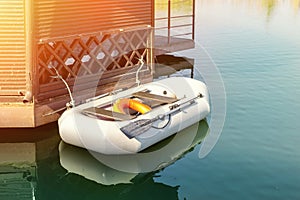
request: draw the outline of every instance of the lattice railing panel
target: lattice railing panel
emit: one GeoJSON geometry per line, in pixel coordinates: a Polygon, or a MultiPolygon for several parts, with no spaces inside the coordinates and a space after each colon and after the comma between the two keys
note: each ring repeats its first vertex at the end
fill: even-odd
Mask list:
{"type": "Polygon", "coordinates": [[[38,78],[38,85],[40,86],[60,81],[50,77],[55,75],[55,71],[50,66],[55,67],[63,77],[64,79],[69,80],[73,79],[79,76],[85,76],[95,74],[100,74],[104,72],[125,68],[129,68],[134,66],[139,63],[138,59],[142,57],[145,59],[147,58],[147,53],[150,47],[149,44],[152,44],[151,39],[152,30],[149,28],[137,30],[111,32],[105,33],[100,33],[56,39],[42,41],[38,44],[37,53],[37,66],[36,74],[38,78]]]}

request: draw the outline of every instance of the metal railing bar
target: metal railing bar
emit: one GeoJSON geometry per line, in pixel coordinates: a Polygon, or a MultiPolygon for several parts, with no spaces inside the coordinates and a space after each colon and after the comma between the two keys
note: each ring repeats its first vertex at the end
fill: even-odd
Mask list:
{"type": "MultiPolygon", "coordinates": [[[[193,15],[181,15],[179,16],[174,16],[170,17],[171,19],[184,18],[193,17],[193,15]]],[[[161,17],[159,18],[155,18],[156,21],[161,20],[166,20],[169,18],[167,17],[161,17]]]]}
{"type": "Polygon", "coordinates": [[[171,37],[181,36],[192,35],[192,32],[188,32],[190,33],[185,33],[181,34],[171,35],[171,37]]]}
{"type": "Polygon", "coordinates": [[[192,24],[186,24],[182,25],[178,25],[170,26],[170,28],[176,28],[185,27],[192,26],[192,24]]]}
{"type": "Polygon", "coordinates": [[[174,28],[189,27],[193,26],[191,25],[193,24],[184,24],[180,25],[176,25],[168,27],[169,26],[157,27],[156,26],[155,30],[159,30],[163,29],[174,28]]]}

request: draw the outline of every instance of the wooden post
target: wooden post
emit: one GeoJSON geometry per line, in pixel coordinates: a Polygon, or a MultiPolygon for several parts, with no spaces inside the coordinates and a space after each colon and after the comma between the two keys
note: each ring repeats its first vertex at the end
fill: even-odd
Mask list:
{"type": "Polygon", "coordinates": [[[31,102],[33,93],[33,67],[33,22],[32,24],[33,16],[33,11],[32,7],[33,1],[31,0],[24,0],[24,5],[25,5],[24,9],[25,19],[25,32],[26,52],[26,89],[25,96],[23,102],[31,102]],[[28,99],[25,99],[28,94],[28,99]]]}
{"type": "Polygon", "coordinates": [[[168,0],[168,45],[170,43],[171,29],[171,0],[168,0]]]}
{"type": "Polygon", "coordinates": [[[151,11],[151,26],[154,27],[155,27],[155,0],[152,0],[151,5],[152,6],[151,11]]]}

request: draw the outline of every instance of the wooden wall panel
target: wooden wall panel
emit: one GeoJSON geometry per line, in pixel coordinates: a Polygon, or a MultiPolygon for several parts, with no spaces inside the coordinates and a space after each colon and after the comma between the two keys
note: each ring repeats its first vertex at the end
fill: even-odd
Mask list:
{"type": "Polygon", "coordinates": [[[25,39],[26,35],[25,28],[25,11],[24,4],[23,0],[1,0],[0,3],[0,96],[7,96],[20,95],[20,92],[24,92],[26,89],[26,48],[25,39]]]}
{"type": "Polygon", "coordinates": [[[36,38],[39,39],[62,37],[72,35],[76,35],[84,33],[89,33],[131,27],[135,26],[152,25],[153,12],[153,0],[146,0],[142,1],[138,0],[62,0],[34,0],[34,7],[36,38]]]}

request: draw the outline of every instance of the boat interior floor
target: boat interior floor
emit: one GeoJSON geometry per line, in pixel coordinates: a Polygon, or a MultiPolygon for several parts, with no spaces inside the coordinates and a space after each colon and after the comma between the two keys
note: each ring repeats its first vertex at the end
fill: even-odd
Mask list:
{"type": "Polygon", "coordinates": [[[107,110],[103,108],[93,107],[89,107],[91,108],[84,109],[82,112],[83,114],[106,118],[110,120],[119,120],[117,121],[130,120],[136,118],[136,116],[132,115],[125,114],[116,112],[109,110],[107,110]]]}
{"type": "Polygon", "coordinates": [[[144,103],[148,105],[153,108],[154,107],[164,104],[168,104],[173,103],[179,100],[176,98],[169,97],[153,94],[152,94],[148,92],[135,92],[137,93],[133,93],[132,96],[133,97],[139,98],[144,101],[144,103]]]}
{"type": "Polygon", "coordinates": [[[148,99],[158,101],[165,103],[172,103],[178,100],[177,99],[177,98],[168,97],[154,94],[152,94],[148,92],[135,92],[137,93],[133,93],[132,96],[135,97],[148,99]]]}
{"type": "MultiPolygon", "coordinates": [[[[82,110],[82,113],[88,116],[103,118],[110,120],[124,121],[125,120],[131,120],[137,117],[137,115],[123,114],[124,113],[115,112],[111,110],[108,110],[104,108],[100,107],[92,107],[82,110]]],[[[153,108],[160,105],[173,103],[179,100],[176,98],[169,97],[148,93],[150,92],[136,92],[131,95],[132,98],[138,98],[140,99],[146,104],[153,108]]]]}

